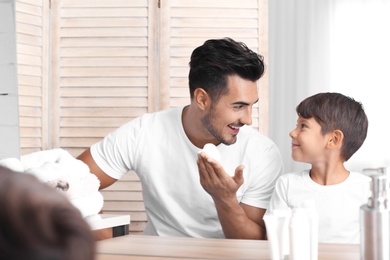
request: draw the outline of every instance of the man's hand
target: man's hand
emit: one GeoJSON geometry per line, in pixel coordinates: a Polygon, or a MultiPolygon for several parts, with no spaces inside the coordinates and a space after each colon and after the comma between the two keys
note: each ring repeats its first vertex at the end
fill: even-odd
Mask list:
{"type": "Polygon", "coordinates": [[[200,177],[200,182],[203,188],[210,194],[214,201],[222,228],[226,238],[247,239],[265,239],[265,226],[262,219],[266,209],[258,208],[241,203],[238,202],[236,195],[237,191],[244,181],[243,174],[244,166],[242,165],[238,166],[233,177],[229,176],[220,164],[215,160],[207,156],[207,153],[201,152],[198,156],[197,164],[200,177]]]}
{"type": "Polygon", "coordinates": [[[239,188],[244,182],[243,175],[244,166],[242,164],[236,168],[235,173],[233,177],[229,176],[220,164],[215,160],[210,157],[205,153],[201,152],[198,156],[197,164],[200,177],[200,182],[203,188],[212,196],[214,200],[222,200],[234,198],[236,197],[236,193],[239,188]]]}

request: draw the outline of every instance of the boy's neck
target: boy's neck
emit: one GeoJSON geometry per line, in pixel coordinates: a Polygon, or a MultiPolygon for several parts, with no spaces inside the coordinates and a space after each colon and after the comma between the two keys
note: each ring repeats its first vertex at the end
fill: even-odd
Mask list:
{"type": "Polygon", "coordinates": [[[327,186],[328,185],[334,185],[339,184],[345,181],[348,177],[350,173],[350,172],[345,169],[344,165],[340,165],[342,166],[332,167],[327,166],[323,167],[313,167],[310,171],[310,178],[315,182],[321,185],[327,186]]]}

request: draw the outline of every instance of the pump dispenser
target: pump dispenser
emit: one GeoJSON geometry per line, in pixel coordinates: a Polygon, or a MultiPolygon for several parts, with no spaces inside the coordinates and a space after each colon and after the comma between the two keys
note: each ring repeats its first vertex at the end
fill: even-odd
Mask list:
{"type": "Polygon", "coordinates": [[[360,207],[360,242],[361,240],[360,249],[361,260],[390,260],[390,240],[389,236],[390,220],[389,216],[390,214],[387,196],[389,185],[385,174],[381,174],[377,175],[372,175],[371,188],[371,196],[366,204],[360,207]]]}

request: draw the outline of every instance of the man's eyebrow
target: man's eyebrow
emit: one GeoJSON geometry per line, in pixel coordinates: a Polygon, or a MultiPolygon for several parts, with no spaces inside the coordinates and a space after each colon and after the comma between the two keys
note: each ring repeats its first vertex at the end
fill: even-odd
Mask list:
{"type": "MultiPolygon", "coordinates": [[[[241,105],[248,106],[252,104],[242,101],[238,101],[231,104],[236,105],[241,105]]],[[[258,98],[253,104],[256,104],[259,100],[258,98]]]]}

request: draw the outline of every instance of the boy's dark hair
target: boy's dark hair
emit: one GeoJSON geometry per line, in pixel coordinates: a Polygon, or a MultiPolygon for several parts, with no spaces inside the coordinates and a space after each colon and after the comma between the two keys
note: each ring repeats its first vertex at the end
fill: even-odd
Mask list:
{"type": "Polygon", "coordinates": [[[9,169],[0,166],[0,259],[51,260],[90,260],[95,259],[95,238],[89,226],[78,211],[63,194],[49,186],[39,181],[35,176],[25,173],[15,172],[9,169]]]}
{"type": "Polygon", "coordinates": [[[235,41],[230,38],[225,38],[223,39],[216,39],[208,40],[202,45],[196,48],[191,55],[189,77],[190,96],[193,100],[195,89],[200,88],[204,89],[206,91],[213,101],[218,101],[221,96],[228,93],[227,82],[227,76],[233,75],[237,75],[244,79],[252,81],[256,81],[263,75],[265,67],[262,56],[249,49],[244,43],[235,41]]]}
{"type": "Polygon", "coordinates": [[[368,120],[362,104],[350,97],[345,96],[339,93],[328,93],[320,93],[307,98],[304,100],[297,106],[296,111],[298,115],[304,118],[314,118],[321,126],[321,130],[324,135],[334,130],[338,130],[342,131],[344,135],[343,146],[341,151],[341,155],[347,162],[353,154],[361,147],[367,135],[368,125],[368,120]]]}

